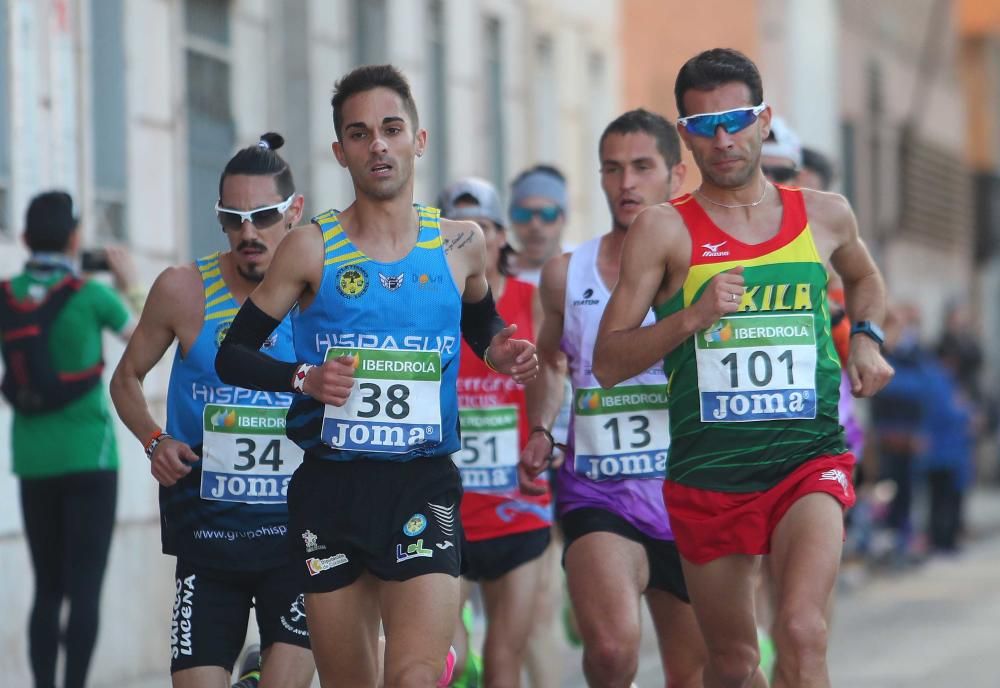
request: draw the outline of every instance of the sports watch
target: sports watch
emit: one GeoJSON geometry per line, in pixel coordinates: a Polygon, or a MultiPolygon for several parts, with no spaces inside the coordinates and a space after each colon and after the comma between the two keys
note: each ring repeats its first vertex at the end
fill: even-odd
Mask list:
{"type": "Polygon", "coordinates": [[[851,329],[850,335],[863,334],[869,337],[881,346],[884,342],[884,334],[881,328],[875,323],[869,320],[865,320],[854,323],[851,329]]]}

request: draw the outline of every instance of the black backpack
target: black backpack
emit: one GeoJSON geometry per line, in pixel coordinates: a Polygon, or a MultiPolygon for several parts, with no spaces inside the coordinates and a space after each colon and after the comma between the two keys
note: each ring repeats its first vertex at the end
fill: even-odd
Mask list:
{"type": "Polygon", "coordinates": [[[70,274],[51,288],[41,302],[15,300],[10,281],[0,283],[0,338],[5,370],[0,388],[3,394],[18,411],[24,414],[36,414],[54,411],[79,398],[99,384],[103,367],[103,361],[86,370],[69,373],[59,373],[53,368],[49,340],[52,324],[71,296],[83,286],[84,280],[70,274]]]}

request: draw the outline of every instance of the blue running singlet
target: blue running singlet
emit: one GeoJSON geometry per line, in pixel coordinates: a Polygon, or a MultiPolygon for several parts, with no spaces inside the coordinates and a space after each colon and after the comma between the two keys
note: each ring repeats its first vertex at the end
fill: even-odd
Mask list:
{"type": "Polygon", "coordinates": [[[330,358],[350,353],[356,362],[354,390],[344,407],[326,406],[309,397],[297,395],[288,413],[287,433],[310,457],[338,461],[358,460],[406,461],[425,456],[447,455],[459,449],[456,381],[459,366],[461,295],[454,282],[443,250],[438,209],[417,206],[419,225],[417,241],[411,252],[399,262],[383,263],[372,260],[354,246],[346,234],[334,209],[312,218],[323,233],[325,256],[321,284],[312,304],[292,315],[296,360],[317,365],[330,358]]]}
{"type": "MultiPolygon", "coordinates": [[[[204,322],[197,338],[185,356],[177,346],[168,387],[166,432],[189,445],[201,458],[188,475],[169,488],[160,487],[161,533],[164,553],[178,556],[187,563],[229,570],[258,570],[284,564],[288,559],[286,491],[290,477],[303,458],[300,449],[285,437],[285,417],[292,394],[255,391],[223,384],[216,374],[214,362],[217,351],[239,307],[221,276],[218,253],[196,260],[204,286],[204,322]]],[[[261,349],[281,360],[294,360],[290,319],[286,317],[261,349]]]]}

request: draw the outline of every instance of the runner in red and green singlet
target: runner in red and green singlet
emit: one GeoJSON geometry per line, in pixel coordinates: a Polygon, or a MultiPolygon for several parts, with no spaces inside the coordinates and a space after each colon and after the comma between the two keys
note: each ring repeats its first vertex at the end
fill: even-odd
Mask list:
{"type": "Polygon", "coordinates": [[[845,452],[838,416],[840,364],[832,343],[826,293],[827,273],[819,257],[806,215],[802,191],[777,186],[784,210],[777,235],[762,244],[747,245],[721,231],[690,193],[671,202],[687,226],[693,248],[689,271],[680,291],[655,309],[659,320],[688,307],[699,298],[714,275],[741,265],[746,286],[736,310],[666,355],[666,368],[669,379],[672,448],[667,477],[678,484],[726,492],[742,492],[769,489],[811,457],[845,452]]]}
{"type": "Polygon", "coordinates": [[[843,541],[843,511],[853,504],[852,456],[846,452],[837,415],[839,363],[831,340],[826,297],[827,263],[841,276],[853,328],[846,368],[854,396],[871,396],[885,385],[893,371],[881,356],[879,327],[885,312],[885,283],[859,236],[855,218],[846,200],[835,194],[775,187],[764,178],[760,164],[762,142],[769,132],[771,118],[757,66],[736,50],[716,49],[699,54],[682,66],[675,86],[680,134],[701,172],[702,182],[692,195],[644,210],[630,226],[623,250],[621,276],[605,312],[595,345],[593,371],[602,385],[611,386],[665,359],[672,438],[664,494],[690,597],[710,654],[704,674],[704,688],[758,688],[768,684],[760,670],[754,611],[754,575],[759,555],[769,553],[777,587],[775,687],[829,688],[826,662],[827,606],[836,578],[843,541]],[[642,319],[650,305],[656,310],[657,324],[642,328],[642,319]]]}

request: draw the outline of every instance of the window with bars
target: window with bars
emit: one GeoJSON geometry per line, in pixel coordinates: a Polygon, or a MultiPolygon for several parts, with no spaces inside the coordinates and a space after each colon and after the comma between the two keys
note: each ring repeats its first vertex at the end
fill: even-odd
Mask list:
{"type": "Polygon", "coordinates": [[[427,59],[430,80],[429,99],[426,103],[426,114],[431,143],[425,157],[431,171],[435,193],[443,188],[448,182],[448,140],[447,95],[446,91],[447,81],[446,45],[443,8],[441,0],[428,0],[426,29],[427,43],[427,59]]]}
{"type": "Polygon", "coordinates": [[[484,33],[484,57],[483,72],[485,88],[481,91],[484,96],[483,110],[485,117],[485,129],[488,146],[487,168],[490,172],[491,181],[499,189],[504,189],[507,181],[506,138],[502,108],[504,102],[503,83],[503,47],[502,25],[500,19],[495,17],[488,17],[485,22],[484,33]]]}
{"type": "Polygon", "coordinates": [[[355,65],[374,64],[384,64],[388,59],[386,48],[387,40],[385,29],[387,25],[387,13],[386,0],[354,0],[353,7],[353,13],[355,28],[354,60],[355,65]]]}
{"type": "Polygon", "coordinates": [[[230,43],[230,3],[226,0],[185,0],[185,16],[186,36],[185,67],[188,133],[188,210],[190,255],[195,257],[205,255],[224,247],[224,238],[214,218],[213,207],[218,197],[218,177],[232,154],[235,142],[235,125],[232,112],[232,97],[230,43]]]}
{"type": "Polygon", "coordinates": [[[10,70],[9,53],[9,39],[8,4],[7,0],[0,0],[0,237],[12,237],[10,199],[11,182],[10,121],[9,74],[10,70]]]}
{"type": "Polygon", "coordinates": [[[94,214],[88,220],[99,238],[105,241],[125,242],[129,236],[126,224],[127,177],[127,144],[124,40],[124,0],[90,0],[91,108],[92,166],[94,183],[94,214]]]}

